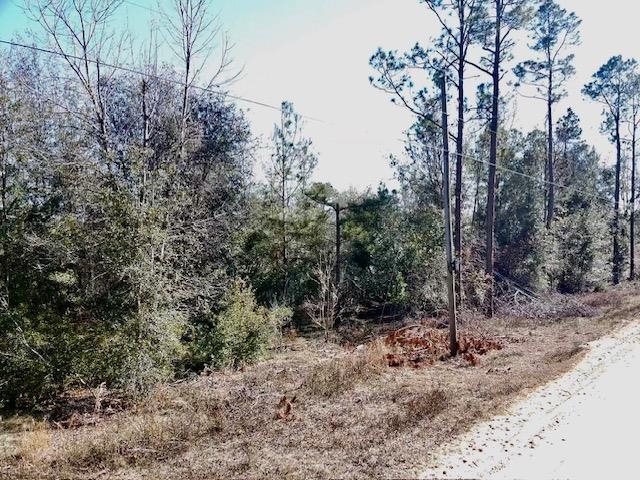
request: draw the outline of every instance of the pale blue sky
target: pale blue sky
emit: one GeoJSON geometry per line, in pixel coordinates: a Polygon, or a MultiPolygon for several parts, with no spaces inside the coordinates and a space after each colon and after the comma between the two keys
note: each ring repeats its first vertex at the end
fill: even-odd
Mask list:
{"type": "MultiPolygon", "coordinates": [[[[367,60],[377,47],[407,49],[417,41],[425,42],[437,31],[433,20],[417,0],[212,0],[212,6],[220,12],[222,21],[236,46],[234,54],[238,66],[244,66],[244,76],[231,87],[233,93],[276,105],[285,99],[291,100],[300,113],[325,120],[325,123],[306,122],[306,132],[313,140],[321,156],[315,179],[333,182],[338,188],[374,186],[381,180],[393,176],[388,164],[388,153],[402,153],[402,145],[398,140],[412,119],[407,113],[389,103],[388,97],[369,86],[368,77],[371,73],[367,60]]],[[[596,144],[605,158],[611,157],[611,147],[599,133],[600,107],[581,98],[580,89],[598,67],[614,54],[640,57],[640,52],[629,32],[635,32],[639,6],[627,0],[609,0],[605,9],[602,3],[582,0],[560,0],[561,5],[576,12],[583,20],[582,33],[583,43],[576,51],[577,76],[569,83],[570,96],[558,107],[558,113],[571,104],[582,118],[588,140],[596,144]]],[[[8,0],[0,0],[0,39],[8,39],[29,25],[18,6],[8,0]]],[[[541,102],[518,98],[514,123],[524,129],[543,125],[545,114],[541,102]]],[[[241,104],[247,110],[255,133],[267,139],[278,117],[278,112],[241,104]]],[[[154,13],[125,3],[120,20],[135,31],[145,31],[154,13]]],[[[526,39],[520,39],[516,55],[520,60],[527,56],[526,39]]],[[[153,0],[130,0],[135,3],[153,8],[158,4],[153,0]]]]}

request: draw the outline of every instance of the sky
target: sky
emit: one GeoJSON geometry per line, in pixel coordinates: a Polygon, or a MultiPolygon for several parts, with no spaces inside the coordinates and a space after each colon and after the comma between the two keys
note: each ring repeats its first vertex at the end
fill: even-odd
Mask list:
{"type": "MultiPolygon", "coordinates": [[[[399,140],[412,121],[411,114],[392,104],[388,96],[369,85],[368,77],[374,73],[367,62],[377,48],[407,50],[418,41],[426,45],[438,30],[433,18],[418,0],[211,0],[212,7],[220,13],[221,23],[235,45],[233,55],[236,67],[243,68],[242,77],[229,87],[233,94],[275,105],[284,100],[290,100],[300,114],[322,121],[305,120],[304,131],[313,141],[320,160],[313,179],[328,182],[341,189],[375,187],[382,180],[393,185],[389,154],[402,154],[403,146],[399,140]]],[[[567,85],[570,95],[557,106],[557,117],[571,105],[581,118],[586,139],[597,147],[606,162],[611,160],[613,148],[599,131],[601,107],[582,97],[581,89],[595,71],[614,54],[640,58],[640,48],[634,38],[640,6],[628,0],[609,0],[606,4],[582,0],[559,0],[563,7],[576,13],[582,20],[582,43],[575,51],[577,73],[567,85]]],[[[147,0],[127,0],[117,20],[137,32],[147,31],[158,2],[147,0]]],[[[0,0],[0,39],[8,39],[32,26],[19,7],[20,1],[0,0]]],[[[514,126],[527,129],[544,126],[545,111],[543,102],[516,96],[514,126]]],[[[279,112],[242,103],[255,133],[268,141],[279,112]]],[[[526,38],[520,38],[515,53],[517,59],[527,59],[526,38]]]]}

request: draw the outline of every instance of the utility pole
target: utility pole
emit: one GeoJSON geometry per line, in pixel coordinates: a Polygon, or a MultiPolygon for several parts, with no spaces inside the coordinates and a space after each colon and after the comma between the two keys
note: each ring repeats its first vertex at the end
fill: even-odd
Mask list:
{"type": "MultiPolygon", "coordinates": [[[[342,273],[341,250],[342,241],[341,212],[348,210],[353,207],[358,205],[349,204],[342,207],[339,202],[331,202],[324,198],[318,198],[306,192],[304,192],[307,197],[318,204],[333,210],[335,214],[335,253],[334,276],[335,288],[339,289],[342,282],[342,273]]],[[[338,298],[338,303],[335,310],[340,311],[340,298],[338,298]]],[[[334,325],[339,326],[340,324],[339,314],[334,325]]]]}
{"type": "MultiPolygon", "coordinates": [[[[332,209],[335,215],[335,253],[334,276],[335,288],[338,290],[342,282],[342,256],[341,252],[342,246],[342,222],[341,213],[349,210],[361,208],[368,203],[364,201],[359,203],[349,203],[342,205],[337,201],[331,201],[324,196],[315,195],[310,192],[303,192],[309,199],[320,205],[332,209]]],[[[340,298],[338,298],[337,311],[339,312],[341,307],[340,298]]],[[[335,325],[340,326],[340,316],[338,315],[335,325]]]]}
{"type": "Polygon", "coordinates": [[[337,201],[334,208],[335,210],[335,217],[336,229],[335,236],[336,234],[335,243],[336,250],[335,253],[335,280],[336,288],[338,288],[341,282],[341,225],[340,212],[341,210],[340,205],[337,201]]]}
{"type": "Polygon", "coordinates": [[[457,314],[454,275],[456,268],[453,256],[453,246],[451,216],[450,193],[450,176],[449,153],[446,81],[445,73],[443,71],[440,77],[442,114],[443,152],[443,203],[445,227],[445,243],[447,258],[447,278],[449,313],[449,324],[450,348],[451,356],[454,357],[458,354],[457,330],[457,314]]]}
{"type": "Polygon", "coordinates": [[[634,281],[636,276],[635,269],[635,223],[636,191],[636,146],[637,126],[634,122],[633,128],[632,149],[632,169],[631,190],[630,213],[630,271],[629,280],[634,281]]]}

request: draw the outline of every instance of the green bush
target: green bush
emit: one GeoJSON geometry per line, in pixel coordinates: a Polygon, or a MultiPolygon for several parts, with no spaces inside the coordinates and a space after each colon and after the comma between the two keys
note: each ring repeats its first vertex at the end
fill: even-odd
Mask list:
{"type": "Polygon", "coordinates": [[[192,364],[196,366],[209,365],[216,368],[229,367],[235,368],[243,364],[255,362],[265,354],[268,347],[276,341],[283,320],[292,315],[291,309],[280,307],[270,310],[258,305],[253,291],[243,280],[236,280],[224,298],[221,312],[217,314],[206,312],[200,322],[194,329],[194,340],[192,346],[192,364]]]}
{"type": "Polygon", "coordinates": [[[158,315],[152,319],[132,318],[117,327],[109,327],[97,325],[85,325],[50,310],[44,310],[37,314],[20,308],[0,313],[0,410],[31,410],[43,407],[65,388],[82,385],[95,386],[105,382],[109,389],[117,389],[129,395],[145,394],[153,385],[171,379],[174,374],[174,363],[183,353],[183,348],[179,341],[183,326],[174,317],[164,319],[158,315]]]}
{"type": "Polygon", "coordinates": [[[153,316],[145,315],[133,316],[116,328],[105,329],[92,335],[94,346],[84,352],[82,365],[77,368],[78,375],[89,384],[98,385],[104,381],[109,388],[116,388],[129,395],[147,394],[154,385],[173,379],[175,372],[175,362],[184,355],[184,347],[180,341],[185,326],[178,312],[157,311],[153,316]]]}
{"type": "Polygon", "coordinates": [[[69,372],[73,370],[81,340],[73,331],[67,319],[45,310],[39,315],[30,318],[22,308],[0,312],[0,410],[30,409],[40,406],[62,389],[69,372]]]}

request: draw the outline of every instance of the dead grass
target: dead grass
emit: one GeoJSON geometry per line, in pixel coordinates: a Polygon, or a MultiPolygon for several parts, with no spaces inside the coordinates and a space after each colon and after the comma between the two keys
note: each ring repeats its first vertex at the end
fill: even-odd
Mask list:
{"type": "Polygon", "coordinates": [[[545,355],[545,361],[548,363],[561,363],[570,360],[575,357],[582,353],[585,349],[582,345],[574,344],[574,345],[561,350],[555,351],[545,355]]]}
{"type": "Polygon", "coordinates": [[[390,429],[395,432],[401,432],[408,427],[417,423],[427,420],[431,420],[447,408],[449,398],[447,392],[440,388],[435,388],[418,394],[414,394],[401,403],[401,408],[392,414],[387,418],[387,422],[390,429]]]}
{"type": "Polygon", "coordinates": [[[323,362],[312,367],[310,372],[303,383],[303,387],[312,395],[328,399],[352,390],[357,384],[365,382],[373,377],[381,374],[387,366],[385,356],[390,351],[380,339],[369,344],[364,345],[349,354],[323,362]]]}
{"type": "Polygon", "coordinates": [[[99,478],[124,479],[161,478],[166,479],[267,478],[337,478],[410,477],[418,472],[437,445],[472,426],[476,421],[502,412],[511,400],[571,368],[584,352],[582,345],[605,334],[640,311],[640,296],[633,287],[624,287],[616,292],[577,297],[599,311],[589,317],[469,319],[461,327],[469,338],[487,338],[500,344],[503,350],[491,350],[478,357],[475,365],[463,359],[429,362],[419,367],[389,368],[387,359],[391,346],[380,338],[360,347],[343,347],[318,341],[292,340],[271,360],[239,372],[219,372],[188,382],[159,387],[151,398],[128,409],[85,422],[56,425],[18,419],[1,421],[0,439],[11,438],[11,448],[0,449],[0,477],[15,479],[76,479],[99,478]]]}

